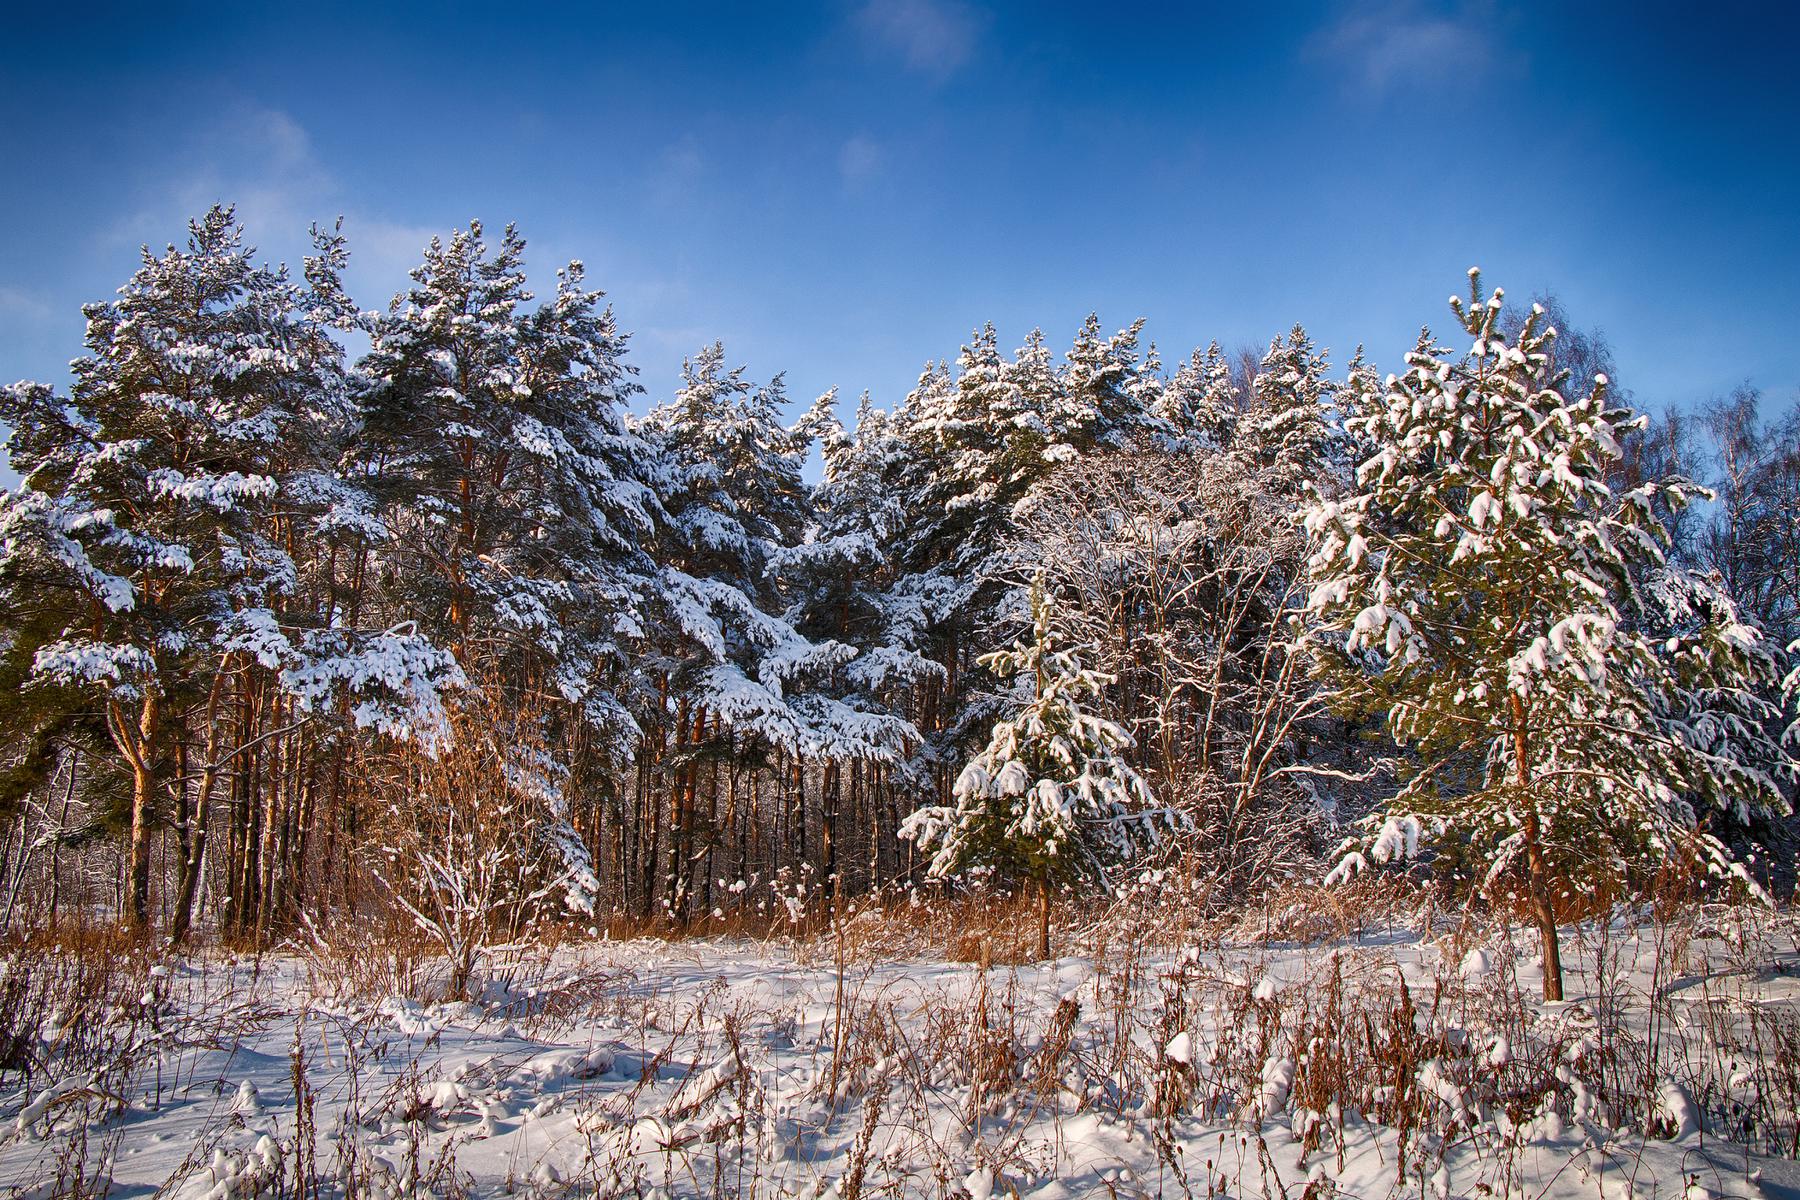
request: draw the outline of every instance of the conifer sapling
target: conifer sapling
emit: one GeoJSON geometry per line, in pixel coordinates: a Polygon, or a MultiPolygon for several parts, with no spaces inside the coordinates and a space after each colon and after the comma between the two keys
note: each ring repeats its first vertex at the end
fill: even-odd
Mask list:
{"type": "Polygon", "coordinates": [[[1133,742],[1125,728],[1083,707],[1099,695],[1109,678],[1082,665],[1079,646],[1071,645],[1057,626],[1054,603],[1044,594],[1041,576],[1031,589],[1032,641],[984,655],[980,662],[998,676],[1030,685],[1029,699],[1015,715],[994,725],[989,743],[968,762],[955,783],[953,804],[921,808],[904,822],[900,835],[935,851],[928,873],[943,879],[979,865],[1035,882],[1039,896],[1038,955],[1048,958],[1050,888],[1059,883],[1106,885],[1113,871],[1154,848],[1181,820],[1172,810],[1157,807],[1145,782],[1122,756],[1133,742]]]}

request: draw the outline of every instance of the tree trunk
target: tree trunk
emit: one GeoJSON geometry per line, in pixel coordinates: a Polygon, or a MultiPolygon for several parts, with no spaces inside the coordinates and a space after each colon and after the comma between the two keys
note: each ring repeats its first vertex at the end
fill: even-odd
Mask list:
{"type": "Polygon", "coordinates": [[[1525,839],[1529,900],[1541,936],[1543,957],[1543,998],[1547,1001],[1562,1001],[1563,983],[1557,925],[1548,869],[1543,852],[1541,819],[1530,796],[1529,737],[1523,701],[1514,693],[1510,702],[1514,723],[1513,731],[1516,777],[1522,800],[1526,803],[1525,839]]]}
{"type": "Polygon", "coordinates": [[[1038,937],[1037,958],[1041,961],[1047,960],[1051,957],[1050,944],[1050,926],[1051,886],[1049,878],[1046,874],[1038,879],[1038,937]]]}
{"type": "MultiPolygon", "coordinates": [[[[206,713],[207,733],[203,751],[204,759],[197,795],[181,838],[183,854],[180,867],[176,901],[171,920],[171,939],[178,945],[190,930],[194,902],[205,857],[211,800],[218,777],[219,722],[218,710],[227,664],[222,662],[210,691],[206,713]]],[[[182,787],[185,796],[185,770],[182,787]]]]}
{"type": "Polygon", "coordinates": [[[50,845],[49,886],[49,896],[48,909],[50,926],[55,927],[59,917],[61,850],[64,834],[68,826],[68,815],[75,791],[77,774],[80,762],[80,751],[74,751],[71,757],[69,778],[59,816],[50,845]]]}
{"type": "Polygon", "coordinates": [[[147,683],[133,740],[135,752],[128,755],[133,771],[133,788],[128,875],[127,919],[129,927],[141,933],[149,927],[149,898],[152,814],[155,782],[154,778],[155,758],[159,742],[160,711],[159,698],[153,687],[147,683]]]}
{"type": "Polygon", "coordinates": [[[1543,964],[1543,998],[1547,1001],[1560,1001],[1564,998],[1558,929],[1553,899],[1550,893],[1550,881],[1539,838],[1539,820],[1536,813],[1532,811],[1526,821],[1527,854],[1531,905],[1541,937],[1543,964]]]}

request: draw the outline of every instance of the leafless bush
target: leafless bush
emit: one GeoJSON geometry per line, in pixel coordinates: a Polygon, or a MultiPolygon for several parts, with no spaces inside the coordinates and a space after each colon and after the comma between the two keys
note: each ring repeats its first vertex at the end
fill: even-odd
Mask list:
{"type": "Polygon", "coordinates": [[[1110,710],[1136,737],[1136,762],[1160,796],[1190,812],[1194,830],[1179,849],[1189,871],[1210,881],[1209,901],[1220,903],[1252,897],[1313,864],[1329,848],[1328,806],[1356,795],[1358,771],[1342,759],[1349,741],[1321,707],[1287,624],[1303,579],[1304,540],[1288,518],[1293,499],[1238,456],[1218,453],[1180,457],[1121,454],[1081,465],[1048,481],[1020,517],[1015,557],[1045,572],[1048,589],[1076,634],[1100,649],[1096,668],[1113,677],[1110,710]]]}
{"type": "Polygon", "coordinates": [[[542,714],[521,708],[496,686],[474,688],[459,698],[450,717],[451,742],[435,753],[410,745],[399,752],[402,770],[388,803],[389,823],[377,833],[371,868],[399,910],[442,951],[444,995],[461,999],[468,994],[480,961],[490,943],[515,941],[567,906],[591,908],[595,885],[584,849],[567,827],[561,794],[567,775],[550,749],[542,714]]]}

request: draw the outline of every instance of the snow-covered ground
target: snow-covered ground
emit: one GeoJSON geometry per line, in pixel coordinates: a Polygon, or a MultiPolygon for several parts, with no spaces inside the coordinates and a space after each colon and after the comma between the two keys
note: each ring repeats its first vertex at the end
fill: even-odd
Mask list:
{"type": "MultiPolygon", "coordinates": [[[[79,1186],[125,1196],[570,1195],[1103,1197],[1249,1194],[1298,1200],[1327,1196],[1800,1197],[1793,1145],[1800,1073],[1800,974],[1790,918],[1722,910],[1685,921],[1567,932],[1571,1002],[1542,1005],[1534,944],[1519,934],[1389,931],[1318,946],[1230,941],[1152,952],[1129,934],[1044,965],[982,967],[934,958],[879,961],[852,930],[803,944],[651,940],[505,948],[488,959],[478,1002],[419,1003],[370,984],[405,971],[355,956],[193,957],[125,969],[104,1008],[54,993],[35,1027],[9,1002],[21,1032],[0,1097],[0,1185],[15,1194],[71,1194],[79,1186]]],[[[13,959],[0,985],[21,994],[58,964],[13,959]]]]}

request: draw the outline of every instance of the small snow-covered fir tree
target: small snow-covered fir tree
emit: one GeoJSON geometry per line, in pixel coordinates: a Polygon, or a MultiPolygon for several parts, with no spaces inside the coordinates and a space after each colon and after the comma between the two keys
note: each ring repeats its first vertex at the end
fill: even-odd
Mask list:
{"type": "Polygon", "coordinates": [[[983,656],[980,662],[1000,678],[1012,677],[1030,688],[1029,699],[1015,715],[994,725],[989,743],[968,762],[955,782],[953,803],[919,809],[902,824],[901,835],[934,852],[928,874],[940,879],[979,865],[1036,882],[1039,893],[1038,954],[1048,958],[1050,889],[1055,883],[1105,884],[1114,870],[1152,849],[1180,819],[1170,810],[1157,807],[1144,781],[1122,756],[1133,740],[1122,726],[1083,707],[1100,694],[1107,678],[1083,666],[1079,647],[1070,645],[1056,626],[1054,605],[1044,594],[1041,578],[1031,590],[1032,640],[983,656]]]}
{"type": "Polygon", "coordinates": [[[1423,335],[1403,378],[1390,378],[1382,394],[1355,388],[1349,432],[1367,454],[1349,497],[1317,500],[1302,514],[1313,539],[1310,644],[1339,708],[1378,719],[1412,755],[1409,780],[1332,873],[1343,878],[1366,863],[1410,856],[1422,840],[1446,840],[1484,870],[1483,885],[1524,903],[1543,937],[1545,998],[1561,999],[1558,912],[1581,891],[1617,890],[1640,868],[1697,855],[1709,871],[1750,880],[1706,824],[1706,817],[1786,807],[1762,737],[1753,737],[1744,675],[1769,659],[1729,605],[1693,602],[1670,585],[1645,586],[1661,568],[1669,538],[1658,514],[1696,490],[1680,481],[1650,482],[1617,494],[1606,479],[1632,415],[1611,403],[1604,375],[1570,390],[1565,378],[1544,374],[1555,333],[1535,311],[1513,340],[1500,333],[1501,292],[1485,298],[1472,271],[1470,301],[1450,300],[1472,348],[1453,358],[1423,335]]]}

